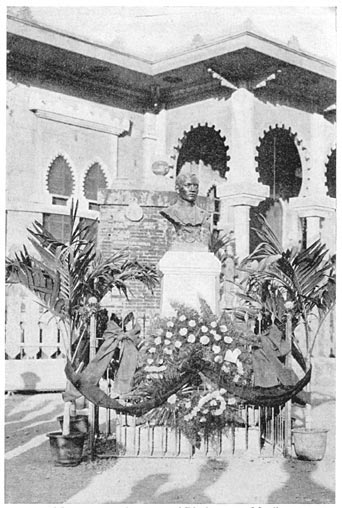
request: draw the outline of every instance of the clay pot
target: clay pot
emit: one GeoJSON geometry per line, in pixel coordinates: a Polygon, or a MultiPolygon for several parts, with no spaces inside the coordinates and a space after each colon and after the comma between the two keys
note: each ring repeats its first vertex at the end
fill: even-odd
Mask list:
{"type": "Polygon", "coordinates": [[[86,435],[80,432],[63,436],[61,431],[56,432],[52,432],[46,435],[48,436],[50,441],[50,447],[55,465],[68,467],[77,466],[81,462],[84,442],[86,435]]]}
{"type": "Polygon", "coordinates": [[[311,429],[299,428],[297,429],[293,429],[293,440],[295,452],[298,458],[302,460],[314,461],[318,461],[323,459],[325,453],[327,440],[327,434],[328,430],[320,429],[311,429]]]}
{"type": "MultiPolygon", "coordinates": [[[[88,432],[88,416],[86,415],[78,415],[70,417],[70,432],[71,434],[78,433],[78,432],[87,434],[88,432]]],[[[58,416],[57,420],[60,424],[62,430],[63,428],[63,420],[64,420],[63,416],[58,416]]]]}

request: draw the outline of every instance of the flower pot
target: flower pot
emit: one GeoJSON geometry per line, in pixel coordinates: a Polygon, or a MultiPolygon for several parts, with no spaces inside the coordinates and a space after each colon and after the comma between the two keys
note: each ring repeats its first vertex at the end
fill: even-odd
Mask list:
{"type": "Polygon", "coordinates": [[[321,460],[324,456],[326,448],[327,438],[327,434],[328,430],[320,429],[311,429],[300,428],[296,429],[293,429],[293,440],[295,452],[298,458],[304,460],[313,461],[317,461],[321,460]]]}
{"type": "MultiPolygon", "coordinates": [[[[78,433],[78,432],[87,434],[88,432],[88,416],[86,415],[76,415],[78,416],[74,416],[70,417],[70,432],[71,434],[78,433]]],[[[60,417],[57,417],[58,422],[60,423],[61,429],[63,429],[63,420],[64,420],[63,416],[58,416],[60,417]]]]}
{"type": "Polygon", "coordinates": [[[46,435],[48,436],[50,441],[50,447],[54,460],[56,466],[77,466],[81,462],[84,442],[86,435],[83,433],[77,433],[66,435],[62,435],[62,432],[58,431],[56,432],[52,432],[46,435]]]}

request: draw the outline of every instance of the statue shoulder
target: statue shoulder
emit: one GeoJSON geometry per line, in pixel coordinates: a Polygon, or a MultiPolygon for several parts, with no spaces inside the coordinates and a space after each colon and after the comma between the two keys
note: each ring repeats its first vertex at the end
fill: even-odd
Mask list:
{"type": "Polygon", "coordinates": [[[160,211],[160,214],[164,217],[172,222],[179,222],[179,217],[178,219],[177,211],[178,209],[177,204],[174,204],[160,211]]]}

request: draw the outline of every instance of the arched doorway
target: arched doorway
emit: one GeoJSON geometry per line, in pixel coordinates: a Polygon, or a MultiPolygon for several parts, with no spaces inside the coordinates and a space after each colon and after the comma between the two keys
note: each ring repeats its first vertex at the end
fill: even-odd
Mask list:
{"type": "Polygon", "coordinates": [[[327,195],[332,198],[336,198],[336,149],[332,149],[332,150],[328,158],[328,162],[326,164],[326,174],[325,172],[326,177],[327,195]]]}
{"type": "Polygon", "coordinates": [[[230,158],[227,154],[229,148],[225,143],[226,138],[220,135],[220,131],[217,131],[214,126],[210,127],[207,124],[203,126],[199,125],[191,128],[188,132],[184,132],[184,135],[177,150],[178,154],[176,168],[176,176],[184,168],[189,169],[198,174],[200,181],[200,193],[205,195],[212,186],[220,181],[224,181],[226,173],[229,169],[227,163],[230,158]]]}
{"type": "Polygon", "coordinates": [[[252,207],[250,213],[250,252],[252,252],[259,243],[258,237],[252,229],[258,227],[257,214],[261,214],[265,216],[267,221],[282,242],[283,234],[283,208],[285,203],[292,197],[298,196],[302,185],[302,166],[298,150],[296,144],[295,135],[288,129],[282,128],[276,126],[265,133],[263,138],[260,139],[260,144],[257,148],[258,154],[256,158],[257,164],[257,170],[259,174],[259,182],[270,187],[270,197],[263,201],[256,207],[252,207]]]}

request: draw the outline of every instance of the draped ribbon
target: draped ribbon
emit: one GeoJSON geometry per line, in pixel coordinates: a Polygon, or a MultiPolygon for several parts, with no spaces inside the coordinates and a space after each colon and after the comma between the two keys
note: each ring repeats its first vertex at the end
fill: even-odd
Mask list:
{"type": "Polygon", "coordinates": [[[70,401],[74,400],[82,395],[85,387],[92,387],[96,389],[98,383],[105,372],[109,364],[113,357],[116,348],[120,347],[120,357],[119,366],[114,381],[114,392],[120,395],[127,393],[131,390],[133,379],[137,364],[138,356],[138,352],[135,344],[140,332],[140,328],[137,324],[131,331],[125,332],[117,325],[111,320],[103,336],[103,342],[95,356],[84,369],[81,373],[76,373],[68,359],[65,371],[67,378],[70,383],[63,395],[64,401],[70,401]]]}

